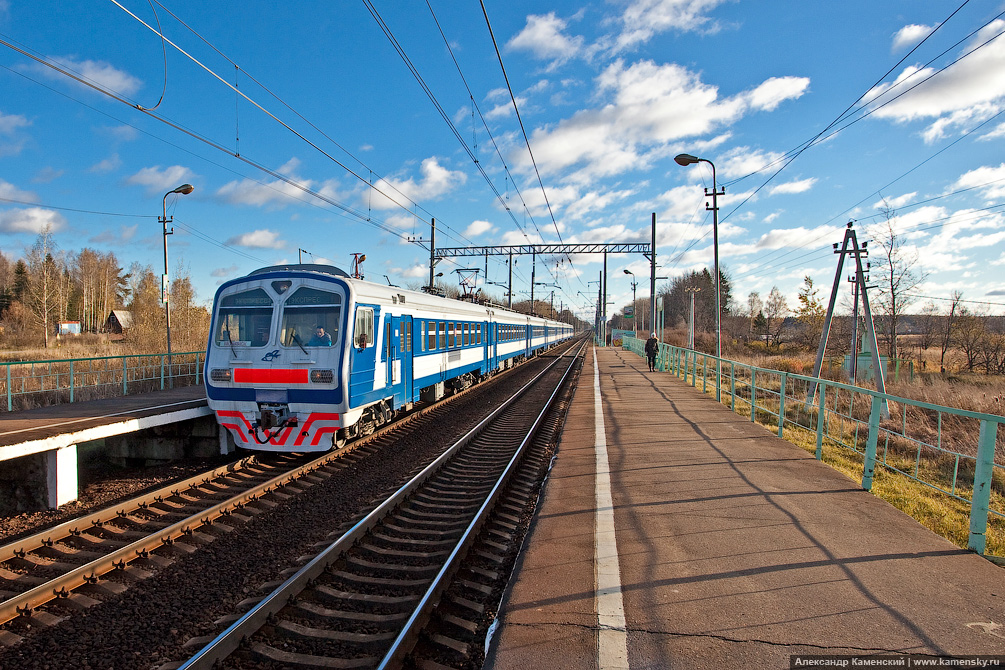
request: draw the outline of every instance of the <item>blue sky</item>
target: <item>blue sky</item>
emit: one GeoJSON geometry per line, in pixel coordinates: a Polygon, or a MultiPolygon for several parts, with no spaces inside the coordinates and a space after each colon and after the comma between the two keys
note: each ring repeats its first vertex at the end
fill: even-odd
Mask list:
{"type": "MultiPolygon", "coordinates": [[[[850,219],[867,240],[885,202],[895,212],[894,225],[928,277],[915,291],[917,306],[956,290],[1000,313],[1005,303],[1005,37],[1001,2],[764,2],[709,0],[609,0],[587,4],[552,1],[484,3],[544,188],[542,193],[480,4],[471,2],[298,2],[162,0],[155,15],[145,0],[0,0],[0,39],[37,58],[0,45],[0,251],[18,257],[45,224],[65,251],[90,246],[162,271],[159,216],[164,193],[187,181],[196,187],[192,195],[167,198],[176,231],[169,239],[172,272],[182,262],[207,303],[219,283],[261,266],[303,258],[348,267],[354,252],[365,253],[367,279],[418,286],[428,274],[428,251],[409,240],[429,237],[429,218],[436,217],[438,247],[556,242],[649,242],[651,213],[656,212],[659,274],[668,276],[712,265],[711,222],[702,188],[712,186],[709,166],[679,167],[672,156],[685,151],[714,162],[720,187],[720,257],[735,282],[736,299],[779,286],[793,308],[803,276],[810,275],[826,296],[837,264],[831,249],[850,219]],[[430,93],[426,94],[369,9],[373,8],[430,93]],[[88,88],[38,61],[55,65],[93,84],[88,88]],[[153,33],[158,21],[169,44],[153,33]],[[819,141],[789,159],[822,131],[819,141]]],[[[560,285],[555,299],[590,313],[584,293],[594,297],[601,256],[539,260],[538,281],[560,285]]],[[[649,270],[642,256],[610,257],[610,291],[615,311],[632,298],[627,268],[642,278],[649,270]]],[[[530,257],[518,260],[516,291],[529,291],[530,257]]],[[[491,258],[488,280],[505,282],[506,268],[491,258]]],[[[453,283],[455,265],[445,261],[437,268],[453,283]]]]}

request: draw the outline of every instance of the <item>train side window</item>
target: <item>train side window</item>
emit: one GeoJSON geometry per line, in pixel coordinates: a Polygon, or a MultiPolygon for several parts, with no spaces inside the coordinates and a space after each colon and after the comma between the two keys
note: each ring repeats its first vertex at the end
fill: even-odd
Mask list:
{"type": "Polygon", "coordinates": [[[374,313],[372,308],[357,307],[354,335],[354,346],[361,350],[373,345],[374,341],[374,313]]]}
{"type": "Polygon", "coordinates": [[[446,322],[441,321],[439,324],[439,349],[446,349],[446,322]]]}
{"type": "Polygon", "coordinates": [[[482,344],[482,332],[483,324],[476,324],[476,344],[482,344]]]}
{"type": "Polygon", "coordinates": [[[455,345],[456,340],[455,337],[455,324],[452,322],[448,322],[448,347],[452,349],[455,345]]]}
{"type": "Polygon", "coordinates": [[[411,352],[412,348],[412,322],[408,321],[406,324],[407,333],[404,336],[404,350],[407,352],[411,352]]]}
{"type": "Polygon", "coordinates": [[[428,331],[428,350],[432,351],[437,349],[436,321],[431,321],[427,323],[428,331]]]}
{"type": "Polygon", "coordinates": [[[385,319],[384,348],[384,360],[391,360],[392,340],[391,318],[389,314],[385,319]]]}

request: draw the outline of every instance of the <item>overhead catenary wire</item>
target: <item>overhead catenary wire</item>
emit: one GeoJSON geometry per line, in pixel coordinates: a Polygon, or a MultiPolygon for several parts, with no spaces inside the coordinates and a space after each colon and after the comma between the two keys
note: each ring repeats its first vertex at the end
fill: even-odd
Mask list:
{"type": "MultiPolygon", "coordinates": [[[[393,183],[378,173],[313,122],[237,63],[180,17],[164,6],[159,0],[155,0],[167,13],[208,47],[234,67],[237,74],[242,74],[329,142],[358,164],[369,173],[367,179],[363,179],[361,174],[357,175],[350,171],[356,178],[367,185],[369,194],[375,191],[387,197],[381,190],[373,187],[374,177],[413,206],[431,214],[398,189],[393,183]]],[[[465,239],[463,235],[446,224],[442,218],[437,218],[438,224],[451,232],[450,239],[465,239]]],[[[238,89],[237,82],[232,86],[237,102],[243,97],[238,89]]],[[[391,199],[398,206],[408,210],[396,200],[391,199]]],[[[428,220],[423,221],[428,224],[428,220]]]]}
{"type": "MultiPolygon", "coordinates": [[[[179,52],[236,94],[275,121],[361,182],[366,183],[373,189],[402,209],[414,215],[412,211],[400,203],[392,196],[369,183],[363,176],[288,124],[214,71],[121,4],[118,0],[109,0],[149,30],[159,36],[179,52]]],[[[351,213],[362,221],[367,222],[366,216],[352,208],[329,198],[323,197],[293,180],[283,178],[291,185],[304,191],[311,195],[351,213]]],[[[116,95],[111,96],[161,120],[158,116],[116,95]]],[[[241,155],[214,142],[214,146],[239,159],[245,159],[241,155]]],[[[377,226],[387,232],[408,241],[401,233],[385,226],[377,226]]],[[[110,96],[110,93],[102,88],[92,84],[88,85],[110,96]]],[[[26,53],[43,64],[53,68],[50,63],[26,53]]],[[[273,171],[272,176],[278,176],[273,171]]]]}

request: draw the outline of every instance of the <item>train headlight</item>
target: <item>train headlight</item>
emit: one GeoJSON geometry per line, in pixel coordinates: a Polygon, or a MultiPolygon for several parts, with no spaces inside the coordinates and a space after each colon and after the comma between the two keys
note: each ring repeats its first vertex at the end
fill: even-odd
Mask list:
{"type": "Polygon", "coordinates": [[[334,371],[327,369],[315,369],[310,371],[310,382],[317,383],[332,384],[334,380],[334,371]]]}
{"type": "Polygon", "coordinates": [[[232,371],[229,367],[225,369],[212,369],[210,372],[210,380],[216,382],[228,382],[232,381],[232,371]]]}

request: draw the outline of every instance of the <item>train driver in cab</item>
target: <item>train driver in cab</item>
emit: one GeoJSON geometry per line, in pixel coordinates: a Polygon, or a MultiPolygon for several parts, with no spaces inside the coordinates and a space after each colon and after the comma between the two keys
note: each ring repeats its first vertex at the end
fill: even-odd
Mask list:
{"type": "Polygon", "coordinates": [[[314,334],[307,344],[307,346],[311,346],[328,347],[332,346],[332,337],[327,333],[322,325],[317,325],[315,328],[314,334]]]}

